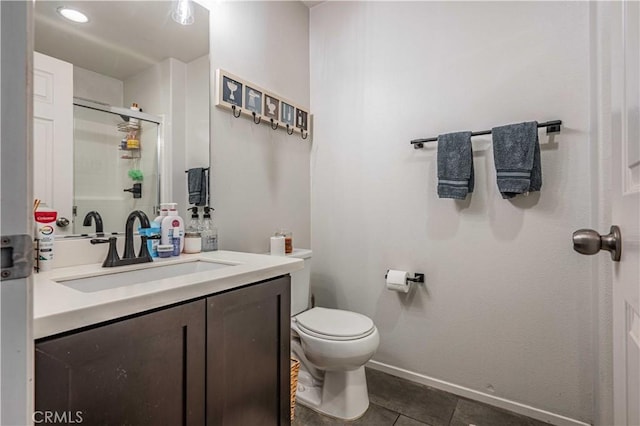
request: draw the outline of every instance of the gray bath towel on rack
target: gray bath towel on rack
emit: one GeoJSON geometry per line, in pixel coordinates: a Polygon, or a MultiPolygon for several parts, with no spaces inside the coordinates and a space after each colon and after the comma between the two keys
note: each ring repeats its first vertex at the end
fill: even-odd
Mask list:
{"type": "Polygon", "coordinates": [[[189,196],[189,204],[193,204],[197,206],[207,206],[207,188],[208,182],[207,173],[207,169],[203,168],[193,168],[188,170],[188,178],[187,180],[189,196]]]}
{"type": "Polygon", "coordinates": [[[437,166],[438,170],[438,198],[465,199],[468,194],[473,192],[474,186],[474,178],[473,155],[471,143],[471,132],[466,131],[464,132],[450,133],[438,136],[437,166]]]}
{"type": "Polygon", "coordinates": [[[493,147],[494,160],[497,174],[497,184],[502,197],[506,199],[512,198],[516,195],[540,190],[542,185],[541,161],[537,127],[538,123],[534,121],[497,127],[492,129],[493,147]]]}

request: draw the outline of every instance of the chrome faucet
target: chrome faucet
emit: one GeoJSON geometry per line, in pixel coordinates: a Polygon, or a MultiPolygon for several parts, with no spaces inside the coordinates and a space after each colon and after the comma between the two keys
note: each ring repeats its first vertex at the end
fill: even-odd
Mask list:
{"type": "Polygon", "coordinates": [[[102,266],[107,267],[121,266],[141,263],[152,262],[153,260],[148,250],[147,241],[149,237],[141,234],[141,242],[140,251],[136,257],[133,245],[133,226],[136,218],[140,220],[141,228],[149,228],[150,224],[148,218],[144,212],[137,210],[130,213],[126,221],[125,236],[125,249],[122,259],[120,259],[117,250],[117,237],[111,237],[107,240],[103,239],[92,239],[91,244],[109,243],[109,249],[105,260],[102,266]]]}
{"type": "Polygon", "coordinates": [[[103,222],[100,214],[96,211],[89,211],[85,216],[83,222],[83,226],[91,226],[92,218],[95,225],[97,237],[104,237],[103,222]]]}

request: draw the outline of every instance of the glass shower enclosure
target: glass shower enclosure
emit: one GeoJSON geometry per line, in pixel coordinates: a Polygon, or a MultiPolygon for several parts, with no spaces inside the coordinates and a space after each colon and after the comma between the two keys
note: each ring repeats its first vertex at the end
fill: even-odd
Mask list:
{"type": "Polygon", "coordinates": [[[156,215],[160,197],[160,176],[159,169],[161,149],[161,134],[162,118],[131,109],[111,106],[74,98],[74,176],[73,189],[74,211],[73,234],[86,234],[95,232],[95,227],[83,227],[83,219],[88,212],[97,211],[102,218],[105,233],[123,232],[126,219],[129,213],[134,210],[143,210],[152,221],[156,215]]]}

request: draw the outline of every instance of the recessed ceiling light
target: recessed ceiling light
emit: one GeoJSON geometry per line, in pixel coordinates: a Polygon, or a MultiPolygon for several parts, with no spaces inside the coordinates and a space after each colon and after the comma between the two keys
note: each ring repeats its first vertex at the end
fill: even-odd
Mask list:
{"type": "Polygon", "coordinates": [[[61,7],[57,9],[57,10],[60,15],[69,20],[78,23],[85,23],[89,21],[89,18],[83,13],[75,9],[70,8],[66,7],[61,7]]]}

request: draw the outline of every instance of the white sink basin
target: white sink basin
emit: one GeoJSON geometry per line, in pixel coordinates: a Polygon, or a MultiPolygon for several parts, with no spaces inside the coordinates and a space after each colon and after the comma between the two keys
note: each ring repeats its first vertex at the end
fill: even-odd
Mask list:
{"type": "Polygon", "coordinates": [[[232,266],[227,264],[197,260],[188,262],[150,267],[142,269],[118,272],[117,270],[112,273],[82,278],[61,278],[53,280],[58,283],[82,292],[88,293],[117,288],[121,287],[191,274],[201,272],[211,271],[222,268],[232,266]]]}

